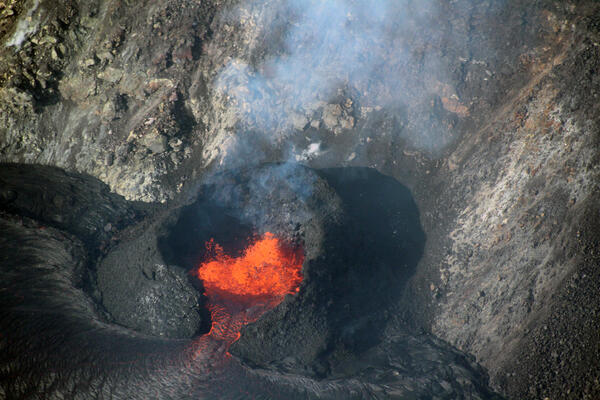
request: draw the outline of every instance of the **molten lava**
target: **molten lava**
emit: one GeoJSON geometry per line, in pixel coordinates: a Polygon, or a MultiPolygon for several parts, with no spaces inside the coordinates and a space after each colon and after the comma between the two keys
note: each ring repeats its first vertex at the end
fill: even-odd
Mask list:
{"type": "Polygon", "coordinates": [[[250,243],[239,257],[233,257],[225,254],[222,247],[211,240],[206,243],[209,259],[201,264],[196,271],[198,277],[202,280],[209,299],[209,306],[213,323],[208,335],[231,343],[239,338],[241,327],[246,324],[257,320],[263,313],[279,304],[286,294],[298,293],[302,277],[301,272],[303,257],[301,251],[286,245],[271,233],[267,232],[261,237],[250,243]]]}
{"type": "Polygon", "coordinates": [[[232,257],[224,254],[223,249],[211,239],[207,244],[207,248],[213,255],[210,260],[201,264],[197,271],[199,277],[203,282],[208,295],[212,292],[225,293],[238,296],[250,296],[276,298],[282,298],[285,294],[298,292],[302,277],[300,273],[303,261],[303,257],[298,252],[284,246],[282,242],[271,233],[267,232],[259,239],[249,245],[240,257],[232,257]]]}

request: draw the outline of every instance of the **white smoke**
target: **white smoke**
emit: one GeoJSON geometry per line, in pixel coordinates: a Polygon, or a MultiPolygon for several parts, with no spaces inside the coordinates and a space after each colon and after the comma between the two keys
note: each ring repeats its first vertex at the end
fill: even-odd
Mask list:
{"type": "MultiPolygon", "coordinates": [[[[356,118],[375,109],[431,102],[431,93],[440,91],[443,83],[417,82],[414,76],[406,72],[415,71],[411,64],[419,64],[420,74],[443,79],[444,71],[436,57],[427,52],[428,32],[439,39],[439,27],[429,25],[437,9],[433,1],[391,0],[256,0],[249,2],[243,2],[225,16],[225,20],[241,29],[261,33],[247,39],[250,57],[232,59],[220,72],[214,83],[217,92],[222,94],[237,115],[240,133],[228,153],[238,155],[238,150],[253,148],[252,143],[281,145],[294,130],[299,131],[308,126],[314,113],[321,112],[341,92],[348,90],[363,104],[362,110],[339,108],[333,116],[332,130],[341,113],[352,114],[336,129],[352,129],[356,118]]],[[[415,146],[425,150],[436,150],[448,144],[431,126],[420,126],[414,128],[421,130],[420,136],[411,140],[415,146]]],[[[298,159],[306,149],[293,149],[290,159],[298,159]]]]}

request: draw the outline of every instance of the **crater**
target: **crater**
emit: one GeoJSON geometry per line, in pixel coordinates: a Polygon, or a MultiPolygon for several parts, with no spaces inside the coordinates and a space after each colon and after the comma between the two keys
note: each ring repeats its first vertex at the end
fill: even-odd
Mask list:
{"type": "Polygon", "coordinates": [[[239,340],[232,345],[231,352],[250,364],[321,377],[335,374],[340,364],[349,361],[340,354],[358,355],[381,342],[388,320],[387,314],[402,294],[404,284],[413,273],[423,252],[425,236],[421,227],[418,210],[409,190],[394,179],[367,168],[343,168],[316,170],[293,164],[269,164],[254,168],[224,172],[215,175],[198,186],[193,197],[187,204],[173,208],[155,217],[152,223],[138,226],[129,235],[134,238],[118,245],[99,263],[97,275],[102,304],[115,322],[146,334],[176,338],[207,334],[215,324],[214,306],[225,307],[228,314],[252,312],[252,317],[244,319],[239,340]],[[200,265],[214,259],[215,244],[228,259],[241,258],[254,241],[266,235],[275,238],[285,247],[302,255],[302,285],[273,301],[261,299],[231,303],[221,295],[208,294],[198,272],[200,265]]]}

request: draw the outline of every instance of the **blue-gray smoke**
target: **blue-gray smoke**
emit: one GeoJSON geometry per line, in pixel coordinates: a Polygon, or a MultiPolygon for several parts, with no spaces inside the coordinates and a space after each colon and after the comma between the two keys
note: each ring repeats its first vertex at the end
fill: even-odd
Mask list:
{"type": "MultiPolygon", "coordinates": [[[[406,103],[416,104],[431,100],[427,97],[434,89],[425,87],[425,82],[415,82],[415,77],[408,74],[412,63],[420,63],[420,72],[434,72],[431,77],[442,75],[438,60],[427,52],[418,53],[417,48],[426,47],[427,33],[436,30],[436,26],[427,26],[430,16],[437,11],[433,1],[391,0],[258,0],[242,3],[225,17],[234,25],[250,19],[254,18],[252,28],[262,30],[258,37],[250,41],[250,56],[231,60],[220,72],[215,82],[215,88],[226,97],[239,118],[237,145],[233,152],[240,159],[240,151],[255,153],[268,144],[282,147],[293,130],[300,131],[311,122],[311,115],[317,112],[322,113],[323,108],[342,92],[349,91],[354,94],[343,97],[361,99],[362,111],[349,103],[334,111],[351,115],[338,129],[353,129],[355,120],[365,110],[379,109],[406,103]]],[[[411,140],[415,146],[427,150],[437,149],[446,144],[435,132],[423,132],[420,138],[411,140]]]]}

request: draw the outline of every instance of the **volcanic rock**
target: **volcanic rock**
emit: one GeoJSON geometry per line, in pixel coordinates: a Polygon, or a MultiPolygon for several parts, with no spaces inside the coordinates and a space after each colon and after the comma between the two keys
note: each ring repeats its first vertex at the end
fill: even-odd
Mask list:
{"type": "Polygon", "coordinates": [[[164,265],[158,253],[155,236],[147,231],[135,240],[126,242],[117,246],[97,266],[97,282],[102,304],[109,314],[112,321],[140,332],[152,335],[171,338],[190,338],[200,331],[202,324],[200,313],[201,301],[199,292],[192,287],[185,271],[179,267],[164,265]]]}
{"type": "MultiPolygon", "coordinates": [[[[356,253],[363,248],[355,240],[365,222],[354,218],[325,172],[313,180],[324,199],[333,201],[337,222],[323,225],[320,217],[296,230],[299,212],[310,208],[272,193],[230,204],[245,205],[229,219],[211,221],[235,223],[247,212],[248,226],[279,227],[279,233],[308,240],[307,282],[304,291],[246,329],[231,351],[256,368],[236,377],[268,374],[280,386],[320,388],[315,376],[339,389],[360,374],[385,386],[387,378],[401,386],[404,371],[416,368],[412,360],[438,358],[439,373],[455,354],[470,354],[489,372],[492,388],[513,399],[600,398],[599,346],[600,278],[593,267],[598,264],[598,129],[599,5],[593,1],[376,2],[391,8],[338,13],[326,22],[305,17],[319,2],[247,2],[174,0],[167,2],[147,2],[64,0],[58,2],[9,0],[0,2],[0,161],[18,164],[1,166],[0,202],[6,216],[2,267],[27,264],[25,244],[37,242],[34,272],[45,271],[43,259],[89,272],[92,283],[95,267],[79,261],[83,256],[95,261],[122,244],[117,237],[140,210],[108,190],[135,201],[170,203],[174,211],[207,187],[220,169],[255,171],[262,163],[298,160],[312,168],[369,167],[409,188],[426,239],[422,256],[398,282],[398,295],[385,318],[370,316],[370,304],[355,309],[351,294],[330,291],[337,275],[349,278],[338,286],[355,288],[361,265],[383,272],[356,253]],[[367,355],[409,347],[418,332],[427,332],[448,343],[415,355],[395,370],[379,358],[369,364],[367,355]],[[362,356],[355,337],[370,339],[370,323],[383,330],[379,338],[362,356]],[[311,274],[322,271],[326,259],[340,275],[325,273],[322,284],[311,274]],[[331,228],[331,236],[308,235],[310,225],[331,228]],[[342,26],[342,36],[322,34],[331,26],[342,26]],[[363,363],[381,367],[362,371],[357,365],[363,363]],[[320,308],[324,299],[332,299],[331,308],[320,308]],[[295,55],[301,68],[288,68],[295,55]],[[387,24],[370,23],[383,14],[387,24]],[[292,376],[308,379],[294,386],[292,376]],[[41,171],[39,164],[62,168],[41,171]],[[318,152],[302,153],[318,143],[318,152]],[[318,55],[301,52],[316,47],[318,55]],[[286,206],[273,212],[271,203],[286,206]],[[348,235],[350,245],[337,240],[348,235]],[[298,345],[299,334],[307,346],[298,345]]],[[[35,314],[43,324],[33,335],[27,310],[44,310],[44,290],[25,297],[31,307],[19,307],[12,297],[2,297],[2,395],[50,397],[41,390],[63,390],[57,398],[96,385],[47,384],[35,374],[43,360],[67,359],[59,348],[91,348],[71,326],[94,331],[81,321],[93,320],[84,308],[100,303],[99,291],[88,288],[89,296],[69,289],[84,316],[60,327],[48,312],[35,314]],[[10,334],[15,351],[5,346],[10,334]]],[[[155,284],[176,285],[181,274],[175,272],[159,282],[147,278],[155,266],[180,267],[159,248],[163,260],[130,261],[145,289],[155,284]]],[[[436,371],[427,395],[452,398],[468,395],[436,371]]],[[[96,354],[115,356],[118,341],[110,335],[96,354]]],[[[126,393],[137,385],[123,381],[122,386],[101,393],[126,393]]],[[[134,375],[149,391],[160,380],[134,375]]],[[[61,298],[60,285],[52,280],[52,297],[61,298]]],[[[340,1],[334,6],[364,6],[365,2],[340,1]]],[[[340,398],[361,397],[365,385],[340,398]]],[[[135,358],[124,345],[117,351],[130,361],[135,358]]],[[[88,354],[76,365],[83,371],[93,356],[88,354]]],[[[7,275],[5,281],[14,287],[21,275],[7,275]]],[[[166,339],[155,340],[150,347],[171,346],[166,339]]],[[[114,374],[97,385],[121,382],[114,374]]],[[[252,179],[240,172],[232,174],[247,184],[252,179]]],[[[105,361],[116,372],[122,360],[105,361]]],[[[193,303],[191,297],[178,299],[184,308],[193,303]]],[[[407,394],[395,389],[378,397],[407,394]]],[[[144,392],[140,398],[156,397],[154,392],[144,392]]],[[[467,379],[485,381],[483,373],[467,379]]],[[[394,210],[393,203],[374,207],[394,210]]],[[[111,318],[98,310],[104,324],[111,318]]],[[[114,324],[107,330],[127,330],[114,324]]]]}

